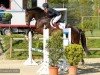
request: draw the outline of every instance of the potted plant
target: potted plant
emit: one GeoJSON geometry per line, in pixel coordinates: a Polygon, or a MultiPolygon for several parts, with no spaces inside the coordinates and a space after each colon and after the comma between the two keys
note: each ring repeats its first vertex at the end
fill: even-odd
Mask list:
{"type": "Polygon", "coordinates": [[[49,66],[50,64],[49,71],[49,75],[58,75],[58,66],[57,68],[58,62],[59,60],[62,55],[63,50],[63,46],[62,42],[63,42],[61,35],[62,34],[60,30],[56,32],[53,32],[48,42],[49,58],[49,62],[50,60],[49,66]]]}
{"type": "Polygon", "coordinates": [[[69,70],[68,68],[69,75],[77,75],[77,66],[80,61],[81,59],[82,61],[83,55],[83,49],[81,45],[76,44],[72,44],[65,47],[65,57],[66,57],[68,62],[70,65],[69,70]]]}

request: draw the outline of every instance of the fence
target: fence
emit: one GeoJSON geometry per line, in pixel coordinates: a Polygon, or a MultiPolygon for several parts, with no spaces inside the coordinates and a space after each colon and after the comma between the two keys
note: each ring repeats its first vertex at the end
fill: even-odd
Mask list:
{"type": "MultiPolygon", "coordinates": [[[[86,37],[87,41],[89,39],[100,39],[100,37],[86,37]]],[[[100,50],[100,48],[89,48],[89,50],[100,50]]]]}
{"type": "MultiPolygon", "coordinates": [[[[13,45],[13,40],[25,40],[25,38],[10,38],[10,43],[9,41],[10,45],[10,49],[9,47],[10,55],[11,58],[12,56],[12,51],[27,51],[25,50],[29,51],[26,49],[14,49],[12,45],[13,45]]],[[[89,39],[100,39],[100,37],[86,37],[87,41],[89,39]]],[[[89,48],[89,50],[92,50],[90,51],[95,50],[99,51],[100,49],[100,48],[89,48]]],[[[3,40],[2,37],[1,40],[3,40]]]]}

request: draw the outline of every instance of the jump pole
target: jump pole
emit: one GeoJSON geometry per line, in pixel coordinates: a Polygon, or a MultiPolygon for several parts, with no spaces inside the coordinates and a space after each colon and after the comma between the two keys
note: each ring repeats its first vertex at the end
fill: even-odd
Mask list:
{"type": "Polygon", "coordinates": [[[33,60],[32,55],[32,33],[33,32],[29,31],[28,36],[28,41],[29,39],[28,46],[28,56],[29,54],[28,58],[24,63],[24,65],[39,65],[33,60]]]}
{"type": "Polygon", "coordinates": [[[64,28],[63,31],[63,47],[64,49],[66,45],[67,47],[70,43],[71,45],[71,28],[64,28]]]}
{"type": "Polygon", "coordinates": [[[38,75],[49,75],[49,53],[47,49],[47,43],[49,39],[49,29],[43,29],[43,63],[42,63],[40,68],[37,72],[40,74],[38,75]]]}

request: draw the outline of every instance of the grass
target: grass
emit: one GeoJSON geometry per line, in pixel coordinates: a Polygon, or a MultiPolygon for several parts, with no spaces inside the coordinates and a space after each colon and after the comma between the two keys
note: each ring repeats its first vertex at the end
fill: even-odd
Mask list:
{"type": "MultiPolygon", "coordinates": [[[[87,44],[88,48],[100,48],[100,39],[87,39],[87,44]]],[[[100,37],[100,29],[94,29],[93,33],[92,35],[90,31],[86,31],[85,33],[86,37],[100,37]]],[[[91,50],[90,53],[91,51],[91,55],[87,56],[84,57],[93,58],[100,58],[100,50],[91,50]]]]}
{"type": "MultiPolygon", "coordinates": [[[[12,57],[10,59],[10,53],[8,52],[6,52],[6,57],[7,59],[16,60],[26,60],[28,57],[28,51],[13,51],[12,53],[12,57]]],[[[43,54],[41,52],[33,51],[32,54],[33,59],[39,59],[43,57],[43,54]]]]}
{"type": "MultiPolygon", "coordinates": [[[[0,47],[2,47],[4,54],[6,51],[6,55],[7,59],[16,59],[22,60],[23,59],[27,59],[28,57],[28,41],[26,40],[13,40],[12,47],[13,45],[13,49],[25,49],[25,51],[13,51],[12,54],[12,58],[10,58],[9,52],[10,44],[10,37],[17,38],[24,38],[24,35],[19,35],[15,34],[11,36],[1,35],[0,36],[3,40],[2,41],[0,44],[0,47]],[[27,50],[27,51],[26,52],[26,50],[27,50]]],[[[40,43],[38,39],[34,40],[36,39],[33,39],[33,47],[36,48],[34,47],[38,48],[39,45],[41,48],[41,50],[43,46],[40,40],[40,43]],[[37,42],[37,40],[38,40],[38,41],[37,42]],[[36,43],[37,43],[37,44],[36,45],[36,43]]],[[[42,57],[42,53],[36,52],[33,51],[33,58],[41,58],[42,57]]]]}
{"type": "Polygon", "coordinates": [[[88,48],[100,48],[100,39],[87,39],[87,44],[88,48]]]}
{"type": "Polygon", "coordinates": [[[13,48],[16,49],[28,49],[28,42],[25,40],[14,40],[13,43],[13,48]]]}
{"type": "Polygon", "coordinates": [[[83,57],[88,58],[100,58],[100,51],[96,50],[92,50],[94,51],[90,51],[91,55],[85,56],[83,57]]]}

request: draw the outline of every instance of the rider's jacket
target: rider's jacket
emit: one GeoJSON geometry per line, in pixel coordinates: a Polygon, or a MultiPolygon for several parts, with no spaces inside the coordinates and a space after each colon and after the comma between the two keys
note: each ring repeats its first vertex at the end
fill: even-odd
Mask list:
{"type": "Polygon", "coordinates": [[[60,12],[55,10],[51,8],[46,8],[48,9],[47,16],[50,18],[52,18],[60,15],[60,12]]]}

